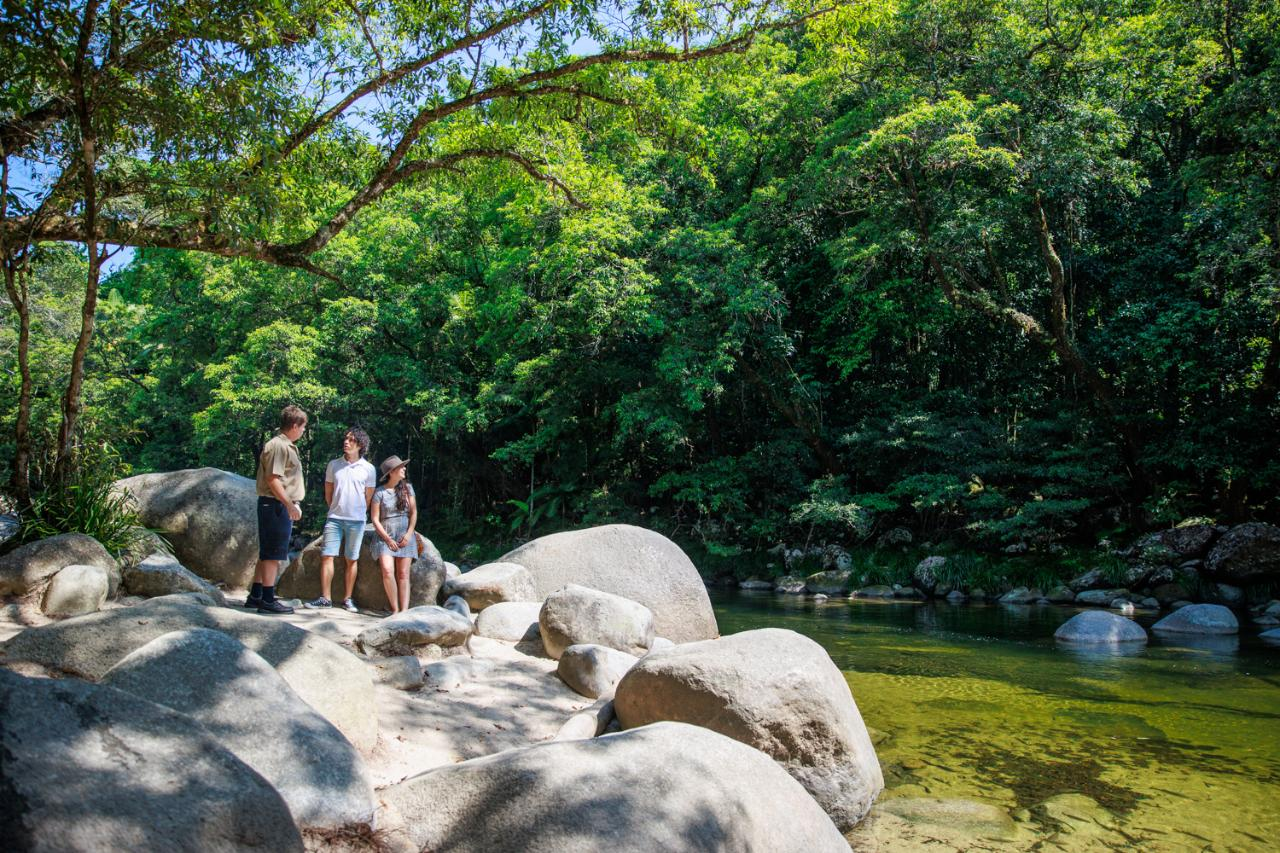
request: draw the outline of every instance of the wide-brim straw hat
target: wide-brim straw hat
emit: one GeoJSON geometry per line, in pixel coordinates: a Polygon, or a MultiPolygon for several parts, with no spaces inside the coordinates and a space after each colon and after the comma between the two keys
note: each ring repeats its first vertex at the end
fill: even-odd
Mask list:
{"type": "Polygon", "coordinates": [[[397,455],[393,455],[383,460],[380,466],[380,481],[384,481],[388,477],[390,473],[396,469],[407,465],[410,460],[401,460],[397,455]]]}

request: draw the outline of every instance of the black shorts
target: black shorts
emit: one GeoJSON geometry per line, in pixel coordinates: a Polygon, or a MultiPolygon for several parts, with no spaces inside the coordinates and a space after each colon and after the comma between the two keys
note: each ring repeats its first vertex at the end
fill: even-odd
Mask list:
{"type": "Polygon", "coordinates": [[[257,508],[259,549],[259,559],[283,561],[288,559],[288,555],[293,523],[284,504],[272,497],[258,496],[257,508]]]}

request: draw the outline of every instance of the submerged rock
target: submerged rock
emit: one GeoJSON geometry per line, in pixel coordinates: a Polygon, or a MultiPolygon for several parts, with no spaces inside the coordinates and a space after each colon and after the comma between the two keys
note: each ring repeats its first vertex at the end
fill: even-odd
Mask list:
{"type": "Polygon", "coordinates": [[[1146,643],[1148,638],[1144,629],[1132,620],[1105,610],[1092,610],[1078,613],[1058,628],[1054,635],[1055,639],[1063,642],[1085,644],[1127,643],[1134,642],[1146,643]]]}
{"type": "Polygon", "coordinates": [[[897,816],[913,824],[936,826],[959,831],[982,838],[1005,840],[1012,839],[1016,833],[1016,827],[1012,818],[1005,810],[995,806],[964,799],[952,799],[901,797],[883,801],[877,807],[878,811],[897,816]]]}
{"type": "Polygon", "coordinates": [[[713,732],[676,723],[664,723],[597,738],[549,742],[438,768],[381,790],[382,799],[404,818],[401,826],[388,828],[393,838],[417,849],[453,851],[457,853],[645,853],[682,850],[765,851],[772,853],[847,853],[849,847],[831,821],[801,787],[764,754],[713,732]]]}
{"type": "Polygon", "coordinates": [[[1207,634],[1238,634],[1238,622],[1234,614],[1225,606],[1214,604],[1192,604],[1181,608],[1153,625],[1152,630],[1174,633],[1207,634]]]}

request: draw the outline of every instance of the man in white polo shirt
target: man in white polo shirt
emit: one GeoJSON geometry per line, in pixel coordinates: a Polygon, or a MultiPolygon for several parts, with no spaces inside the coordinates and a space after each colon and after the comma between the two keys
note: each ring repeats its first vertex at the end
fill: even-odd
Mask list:
{"type": "Polygon", "coordinates": [[[350,427],[343,436],[343,457],[330,461],[325,474],[325,495],[329,508],[324,528],[321,564],[321,596],[305,605],[310,609],[332,607],[330,596],[334,569],[334,559],[341,551],[346,561],[344,609],[353,612],[357,610],[352,598],[358,570],[358,561],[370,503],[376,484],[376,470],[365,458],[370,443],[367,433],[359,427],[350,427]]]}

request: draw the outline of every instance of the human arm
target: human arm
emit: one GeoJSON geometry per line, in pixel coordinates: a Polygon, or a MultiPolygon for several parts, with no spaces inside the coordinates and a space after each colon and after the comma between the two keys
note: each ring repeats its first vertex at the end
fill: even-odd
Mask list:
{"type": "Polygon", "coordinates": [[[301,517],[301,511],[297,504],[288,498],[283,485],[283,480],[282,476],[275,474],[271,474],[268,479],[268,487],[277,500],[281,502],[286,508],[289,516],[292,521],[298,521],[301,517]]]}
{"type": "Polygon", "coordinates": [[[406,532],[400,541],[397,547],[402,548],[406,547],[412,541],[415,534],[415,530],[417,515],[416,497],[411,489],[408,499],[408,526],[406,532]]]}

